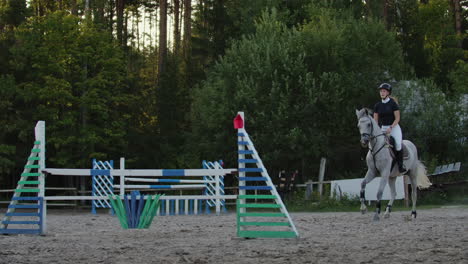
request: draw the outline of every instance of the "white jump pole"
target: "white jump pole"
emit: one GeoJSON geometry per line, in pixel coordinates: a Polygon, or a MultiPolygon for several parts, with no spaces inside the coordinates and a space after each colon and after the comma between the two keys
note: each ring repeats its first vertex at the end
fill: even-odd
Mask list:
{"type": "Polygon", "coordinates": [[[39,180],[39,192],[38,196],[43,198],[41,211],[42,215],[42,219],[41,226],[42,233],[40,234],[45,234],[47,230],[47,209],[45,197],[45,175],[43,171],[46,167],[45,162],[46,155],[45,154],[45,143],[46,145],[45,136],[45,121],[38,121],[38,122],[35,128],[35,140],[40,141],[39,164],[39,168],[38,172],[40,173],[39,180]]]}
{"type": "Polygon", "coordinates": [[[126,158],[122,157],[120,159],[120,168],[121,172],[119,176],[120,176],[120,195],[122,198],[125,194],[125,173],[124,175],[125,168],[125,159],[126,158]]]}
{"type": "MultiPolygon", "coordinates": [[[[219,197],[220,195],[220,177],[221,176],[217,175],[215,177],[216,184],[215,182],[216,187],[215,190],[215,195],[219,197]]],[[[220,213],[220,199],[216,199],[216,214],[219,215],[220,213]]]]}
{"type": "MultiPolygon", "coordinates": [[[[245,151],[246,147],[242,145],[238,145],[238,160],[245,159],[245,155],[241,154],[244,149],[245,151]]],[[[246,177],[246,173],[240,170],[245,167],[245,163],[239,163],[238,165],[239,171],[238,173],[239,177],[246,177]]],[[[244,195],[246,194],[246,190],[241,190],[240,186],[245,186],[245,182],[243,181],[239,181],[239,196],[244,195]]],[[[245,119],[244,112],[238,112],[238,115],[240,115],[243,121],[243,129],[245,129],[245,123],[246,125],[245,119]]],[[[240,208],[240,213],[243,214],[246,212],[246,208],[240,208]]],[[[244,204],[246,203],[245,199],[239,199],[239,203],[244,204]]],[[[245,217],[241,217],[241,221],[245,221],[245,217]]],[[[238,136],[238,141],[240,141],[242,137],[238,136]]],[[[237,132],[241,131],[242,130],[238,129],[237,132]]]]}

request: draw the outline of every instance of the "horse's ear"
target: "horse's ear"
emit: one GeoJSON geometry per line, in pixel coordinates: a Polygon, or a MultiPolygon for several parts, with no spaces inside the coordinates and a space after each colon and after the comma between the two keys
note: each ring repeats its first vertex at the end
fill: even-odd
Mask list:
{"type": "Polygon", "coordinates": [[[365,115],[369,115],[369,112],[367,108],[364,108],[365,112],[364,110],[365,115]]]}
{"type": "Polygon", "coordinates": [[[360,114],[359,110],[355,109],[357,110],[355,110],[357,118],[360,118],[360,114]]]}
{"type": "Polygon", "coordinates": [[[374,114],[374,110],[369,108],[366,108],[366,113],[371,116],[374,114]]]}

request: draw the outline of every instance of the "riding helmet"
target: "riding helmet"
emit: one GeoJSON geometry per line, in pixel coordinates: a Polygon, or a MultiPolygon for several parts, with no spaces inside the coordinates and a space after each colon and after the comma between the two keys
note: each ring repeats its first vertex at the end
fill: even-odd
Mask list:
{"type": "Polygon", "coordinates": [[[392,86],[390,84],[386,83],[383,83],[379,85],[378,90],[382,89],[386,89],[391,95],[392,91],[392,86]]]}

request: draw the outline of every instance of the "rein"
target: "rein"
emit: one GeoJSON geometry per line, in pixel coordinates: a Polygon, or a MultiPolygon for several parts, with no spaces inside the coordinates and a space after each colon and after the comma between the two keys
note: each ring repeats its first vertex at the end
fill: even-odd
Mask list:
{"type": "Polygon", "coordinates": [[[376,155],[387,145],[385,141],[384,142],[380,148],[375,152],[373,151],[375,148],[376,143],[377,145],[377,139],[373,145],[372,142],[375,138],[376,139],[381,136],[385,136],[384,132],[375,136],[373,134],[374,127],[371,119],[368,115],[367,117],[369,118],[371,125],[371,133],[369,134],[365,133],[361,134],[364,136],[368,136],[369,138],[369,147],[368,147],[372,155],[373,159],[374,166],[380,176],[381,174],[379,170],[376,165],[375,158],[376,155]]]}

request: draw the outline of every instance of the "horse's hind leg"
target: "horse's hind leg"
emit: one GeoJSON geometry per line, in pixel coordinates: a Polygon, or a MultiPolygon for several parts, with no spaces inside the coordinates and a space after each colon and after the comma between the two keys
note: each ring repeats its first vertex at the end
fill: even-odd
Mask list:
{"type": "Polygon", "coordinates": [[[411,215],[413,219],[415,219],[417,215],[416,210],[417,192],[417,174],[416,174],[413,169],[408,176],[410,180],[412,192],[411,194],[412,202],[412,210],[411,215]]]}
{"type": "Polygon", "coordinates": [[[384,216],[385,218],[389,218],[390,216],[391,211],[393,203],[395,199],[396,195],[395,183],[397,178],[396,177],[393,177],[389,178],[389,185],[391,194],[391,198],[386,208],[386,210],[384,216]]]}
{"type": "Polygon", "coordinates": [[[369,170],[368,170],[364,179],[361,184],[360,198],[361,204],[360,210],[362,214],[365,214],[367,212],[367,208],[365,204],[365,192],[366,184],[370,182],[375,178],[375,173],[369,170]]]}

